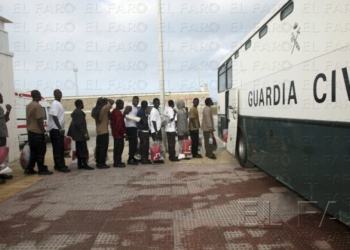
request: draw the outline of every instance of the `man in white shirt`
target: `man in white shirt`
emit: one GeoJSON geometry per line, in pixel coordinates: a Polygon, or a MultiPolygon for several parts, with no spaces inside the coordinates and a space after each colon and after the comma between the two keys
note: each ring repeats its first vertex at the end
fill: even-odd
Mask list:
{"type": "MultiPolygon", "coordinates": [[[[161,120],[158,108],[159,108],[160,104],[160,100],[158,98],[154,98],[153,101],[154,106],[151,111],[150,115],[150,119],[151,125],[150,123],[151,134],[153,141],[162,141],[161,126],[161,120]]],[[[163,159],[158,161],[153,162],[155,163],[164,163],[163,159]]]]}
{"type": "MultiPolygon", "coordinates": [[[[127,163],[129,165],[138,165],[138,160],[134,157],[137,151],[138,140],[137,133],[137,124],[135,120],[133,120],[125,118],[126,134],[128,138],[129,144],[129,157],[127,163]]],[[[126,107],[124,111],[124,118],[127,114],[137,118],[137,113],[138,111],[137,106],[139,102],[139,98],[138,96],[134,96],[132,100],[132,101],[131,105],[126,106],[126,107]]]]}
{"type": "Polygon", "coordinates": [[[169,122],[166,126],[165,129],[167,136],[168,144],[169,160],[172,161],[179,161],[178,157],[176,157],[175,144],[176,146],[175,138],[176,140],[176,133],[175,122],[176,110],[174,110],[174,107],[175,105],[173,100],[169,100],[168,102],[168,106],[170,106],[164,111],[165,115],[169,118],[169,122]]]}
{"type": "Polygon", "coordinates": [[[64,152],[64,145],[65,123],[65,118],[63,106],[60,102],[62,98],[62,92],[58,89],[54,89],[54,97],[55,99],[51,105],[50,109],[47,129],[49,132],[53,150],[54,165],[54,169],[60,172],[67,173],[71,170],[65,165],[64,152]]]}

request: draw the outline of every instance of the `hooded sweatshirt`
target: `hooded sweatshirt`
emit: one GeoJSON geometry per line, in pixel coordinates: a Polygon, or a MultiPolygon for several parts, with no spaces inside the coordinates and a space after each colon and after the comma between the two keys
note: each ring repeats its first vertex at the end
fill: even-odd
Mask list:
{"type": "Polygon", "coordinates": [[[183,100],[179,100],[176,105],[178,109],[177,116],[177,133],[179,136],[183,136],[185,132],[186,133],[189,134],[188,127],[188,116],[184,108],[185,108],[185,104],[183,100]]]}

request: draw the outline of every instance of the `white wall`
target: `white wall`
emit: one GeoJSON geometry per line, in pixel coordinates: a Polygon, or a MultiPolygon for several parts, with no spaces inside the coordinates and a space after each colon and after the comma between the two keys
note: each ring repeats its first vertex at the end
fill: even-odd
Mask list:
{"type": "Polygon", "coordinates": [[[5,105],[10,104],[13,108],[10,114],[10,121],[7,122],[7,126],[9,133],[9,137],[7,141],[7,145],[10,149],[9,160],[13,161],[19,158],[19,149],[17,133],[16,116],[14,96],[14,87],[13,64],[13,53],[10,52],[9,49],[8,33],[4,29],[4,23],[9,23],[11,22],[1,17],[0,18],[0,92],[3,96],[4,102],[2,105],[6,113],[5,105]]]}

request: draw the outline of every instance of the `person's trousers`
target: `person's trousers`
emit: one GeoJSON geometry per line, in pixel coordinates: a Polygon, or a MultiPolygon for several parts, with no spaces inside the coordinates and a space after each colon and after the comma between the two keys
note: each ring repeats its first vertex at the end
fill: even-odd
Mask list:
{"type": "Polygon", "coordinates": [[[6,146],[7,142],[7,138],[5,137],[0,137],[0,147],[5,146],[6,146]]]}
{"type": "Polygon", "coordinates": [[[169,159],[174,160],[176,156],[176,152],[175,148],[176,142],[176,132],[166,132],[167,136],[168,143],[168,147],[169,159]]]}
{"type": "Polygon", "coordinates": [[[192,156],[194,157],[198,155],[198,151],[199,137],[199,130],[192,130],[190,131],[190,135],[192,142],[192,146],[191,150],[192,152],[192,156]]]}
{"type": "Polygon", "coordinates": [[[76,141],[76,155],[78,163],[78,166],[82,167],[83,166],[87,165],[87,156],[88,152],[87,143],[86,141],[76,141]]]}
{"type": "Polygon", "coordinates": [[[128,137],[129,145],[129,160],[134,158],[135,153],[136,155],[138,141],[137,134],[137,128],[135,127],[127,127],[126,129],[126,133],[128,137]]]}
{"type": "Polygon", "coordinates": [[[211,134],[211,132],[207,131],[203,131],[203,133],[205,148],[206,153],[205,155],[209,157],[213,155],[213,149],[211,144],[209,144],[209,138],[211,134]]]}
{"type": "Polygon", "coordinates": [[[29,163],[26,168],[29,169],[34,169],[36,162],[37,164],[39,172],[40,171],[47,169],[44,165],[45,156],[46,152],[46,145],[45,136],[42,132],[40,134],[28,131],[28,139],[30,150],[30,159],[29,163]]]}
{"type": "Polygon", "coordinates": [[[122,156],[124,148],[124,138],[118,139],[114,138],[114,143],[113,156],[114,164],[117,164],[122,162],[122,156]]]}
{"type": "Polygon", "coordinates": [[[143,131],[139,130],[138,133],[138,135],[140,140],[140,144],[139,151],[140,149],[141,160],[147,160],[149,156],[149,131],[143,131]]]}
{"type": "Polygon", "coordinates": [[[98,135],[96,137],[96,165],[105,165],[106,163],[106,159],[108,147],[109,141],[109,135],[107,132],[106,134],[98,135]]]}
{"type": "Polygon", "coordinates": [[[64,150],[64,135],[63,137],[58,129],[51,129],[50,132],[50,138],[52,145],[53,151],[54,165],[58,168],[63,168],[65,167],[64,150]]]}

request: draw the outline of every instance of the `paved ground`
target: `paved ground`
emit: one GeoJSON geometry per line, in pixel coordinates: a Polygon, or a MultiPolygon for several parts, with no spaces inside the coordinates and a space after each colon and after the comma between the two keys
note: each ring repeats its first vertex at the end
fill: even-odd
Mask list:
{"type": "MultiPolygon", "coordinates": [[[[323,214],[316,208],[300,203],[303,199],[258,169],[243,169],[222,147],[217,150],[218,160],[214,161],[208,158],[187,160],[172,164],[167,161],[165,165],[129,166],[123,169],[112,168],[105,170],[77,170],[76,165],[71,163],[72,172],[68,174],[56,173],[48,177],[24,176],[17,162],[13,163],[15,178],[0,188],[0,249],[115,249],[156,250],[175,249],[179,250],[192,249],[260,249],[350,249],[350,228],[337,221],[331,220],[326,216],[319,227],[323,214]],[[305,214],[304,211],[315,212],[314,214],[305,214]]],[[[46,158],[49,165],[53,158],[49,151],[46,158]]]]}

